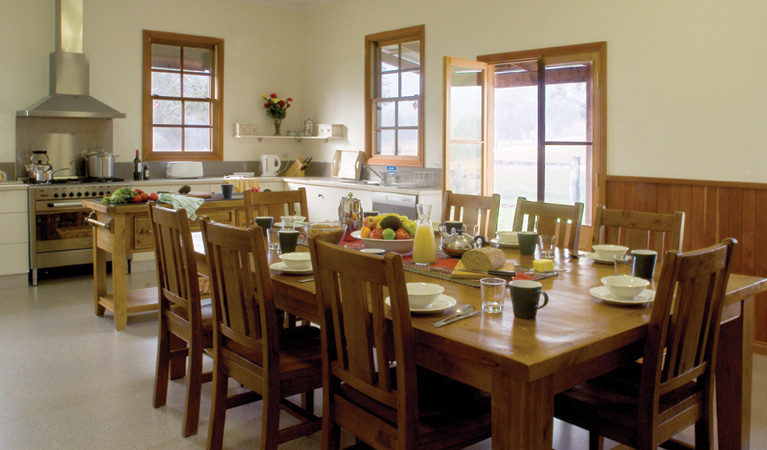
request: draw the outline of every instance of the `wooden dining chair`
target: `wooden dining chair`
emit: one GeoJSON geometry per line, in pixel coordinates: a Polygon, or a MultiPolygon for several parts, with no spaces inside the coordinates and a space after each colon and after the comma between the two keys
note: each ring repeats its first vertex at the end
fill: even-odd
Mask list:
{"type": "Polygon", "coordinates": [[[536,231],[540,234],[556,236],[556,244],[558,248],[565,248],[574,254],[578,255],[579,242],[584,206],[580,201],[570,205],[530,201],[523,197],[517,199],[515,214],[511,231],[536,231]]]}
{"type": "Polygon", "coordinates": [[[323,355],[323,422],[322,449],[339,449],[340,427],[348,430],[359,440],[377,449],[461,448],[491,436],[489,397],[472,388],[415,366],[417,358],[401,254],[387,253],[384,257],[367,254],[311,239],[310,244],[319,308],[323,355]],[[385,301],[384,288],[390,297],[385,301]]]}
{"type": "Polygon", "coordinates": [[[195,435],[198,429],[201,391],[201,383],[211,380],[211,372],[203,374],[202,361],[205,347],[212,347],[212,309],[210,304],[203,306],[201,302],[199,281],[189,220],[184,208],[177,211],[152,204],[148,207],[153,234],[160,306],[159,314],[158,350],[153,403],[155,408],[166,405],[169,378],[176,379],[188,375],[182,432],[183,436],[195,435]],[[183,365],[186,359],[188,369],[183,365]]]}
{"type": "Polygon", "coordinates": [[[310,410],[306,410],[285,399],[299,393],[311,393],[322,385],[322,362],[319,329],[311,326],[281,327],[275,307],[266,250],[260,227],[246,229],[213,222],[205,216],[202,226],[203,239],[210,266],[214,308],[213,335],[214,370],[213,375],[213,394],[208,439],[208,449],[220,449],[223,444],[224,430],[227,402],[227,386],[229,376],[263,398],[260,449],[276,449],[279,444],[321,430],[321,420],[310,410]],[[299,424],[280,429],[280,408],[300,420],[299,424]]]}
{"type": "Polygon", "coordinates": [[[496,193],[490,196],[485,196],[461,194],[457,194],[449,191],[445,191],[442,206],[442,222],[449,221],[461,221],[464,225],[464,229],[469,233],[474,232],[474,228],[478,225],[478,234],[482,235],[489,239],[495,238],[500,206],[500,195],[496,193]]]}
{"type": "Polygon", "coordinates": [[[672,214],[654,213],[609,209],[602,205],[598,205],[595,210],[593,226],[592,244],[616,244],[623,245],[631,249],[650,249],[658,252],[658,257],[662,256],[665,250],[683,250],[683,235],[685,214],[681,211],[677,211],[672,214]]]}
{"type": "Polygon", "coordinates": [[[649,323],[642,362],[636,362],[579,385],[556,396],[554,416],[590,431],[590,449],[601,448],[602,438],[606,437],[639,450],[654,449],[691,424],[695,424],[695,449],[712,448],[713,430],[714,374],[723,300],[728,280],[735,240],[728,237],[720,244],[705,249],[684,253],[673,250],[666,253],[649,323]]]}
{"type": "Polygon", "coordinates": [[[258,192],[244,191],[244,201],[247,224],[250,225],[254,224],[255,217],[264,216],[270,216],[274,218],[275,222],[279,221],[281,216],[290,215],[303,215],[309,222],[307,202],[306,189],[302,187],[296,190],[282,191],[264,191],[258,192]]]}

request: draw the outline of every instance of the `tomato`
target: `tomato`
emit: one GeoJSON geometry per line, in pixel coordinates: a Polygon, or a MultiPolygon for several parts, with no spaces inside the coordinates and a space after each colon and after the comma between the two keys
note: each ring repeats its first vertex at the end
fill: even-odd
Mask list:
{"type": "Polygon", "coordinates": [[[140,194],[137,195],[132,198],[132,202],[137,203],[138,203],[142,202],[142,198],[140,194]]]}
{"type": "Polygon", "coordinates": [[[410,234],[404,228],[400,228],[396,230],[395,235],[395,239],[401,240],[402,239],[410,239],[410,234]]]}
{"type": "Polygon", "coordinates": [[[144,192],[140,193],[140,194],[142,201],[148,201],[150,199],[150,195],[144,192]]]}
{"type": "Polygon", "coordinates": [[[376,228],[371,231],[370,239],[383,239],[383,229],[381,228],[376,228]]]}
{"type": "Polygon", "coordinates": [[[360,237],[363,238],[368,238],[371,236],[372,230],[368,227],[362,227],[360,231],[360,237]]]}
{"type": "Polygon", "coordinates": [[[156,193],[152,193],[149,195],[149,199],[153,201],[157,201],[159,197],[160,196],[156,193]]]}
{"type": "Polygon", "coordinates": [[[142,194],[145,192],[139,189],[134,189],[134,192],[138,194],[142,194]]]}

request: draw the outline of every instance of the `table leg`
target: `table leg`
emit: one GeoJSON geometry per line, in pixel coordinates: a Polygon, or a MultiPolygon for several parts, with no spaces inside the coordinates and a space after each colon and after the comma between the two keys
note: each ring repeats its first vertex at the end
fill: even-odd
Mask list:
{"type": "Polygon", "coordinates": [[[117,215],[113,220],[113,228],[112,232],[114,237],[112,247],[112,288],[115,328],[119,331],[125,330],[127,323],[128,304],[127,295],[127,256],[126,241],[123,237],[127,234],[126,227],[126,218],[122,215],[117,215]]]}
{"type": "Polygon", "coordinates": [[[492,449],[551,449],[553,438],[553,422],[554,404],[553,381],[551,377],[545,378],[531,382],[526,382],[501,373],[495,373],[493,377],[492,396],[492,449]]]}
{"type": "Polygon", "coordinates": [[[751,403],[754,325],[754,297],[741,301],[741,315],[721,325],[717,356],[716,379],[716,396],[718,441],[720,450],[735,449],[748,449],[750,444],[751,403]]]}

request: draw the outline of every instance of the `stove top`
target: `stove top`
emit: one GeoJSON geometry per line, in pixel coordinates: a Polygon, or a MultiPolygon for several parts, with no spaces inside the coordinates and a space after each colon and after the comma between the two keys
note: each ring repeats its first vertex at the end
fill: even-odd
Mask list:
{"type": "Polygon", "coordinates": [[[103,178],[81,177],[75,178],[60,178],[54,179],[49,183],[30,183],[30,185],[35,186],[43,186],[67,184],[99,183],[123,182],[125,180],[122,178],[103,178]]]}
{"type": "Polygon", "coordinates": [[[73,181],[47,184],[30,184],[30,200],[37,200],[76,199],[98,199],[110,194],[121,187],[129,187],[130,184],[117,179],[93,181],[89,179],[80,179],[73,181]]]}

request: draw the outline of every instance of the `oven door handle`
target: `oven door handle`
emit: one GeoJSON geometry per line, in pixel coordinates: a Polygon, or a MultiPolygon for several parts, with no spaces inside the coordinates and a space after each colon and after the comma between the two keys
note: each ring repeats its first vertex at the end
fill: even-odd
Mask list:
{"type": "Polygon", "coordinates": [[[74,201],[72,202],[59,202],[49,203],[46,205],[50,208],[65,208],[78,207],[82,207],[82,201],[74,201]]]}

